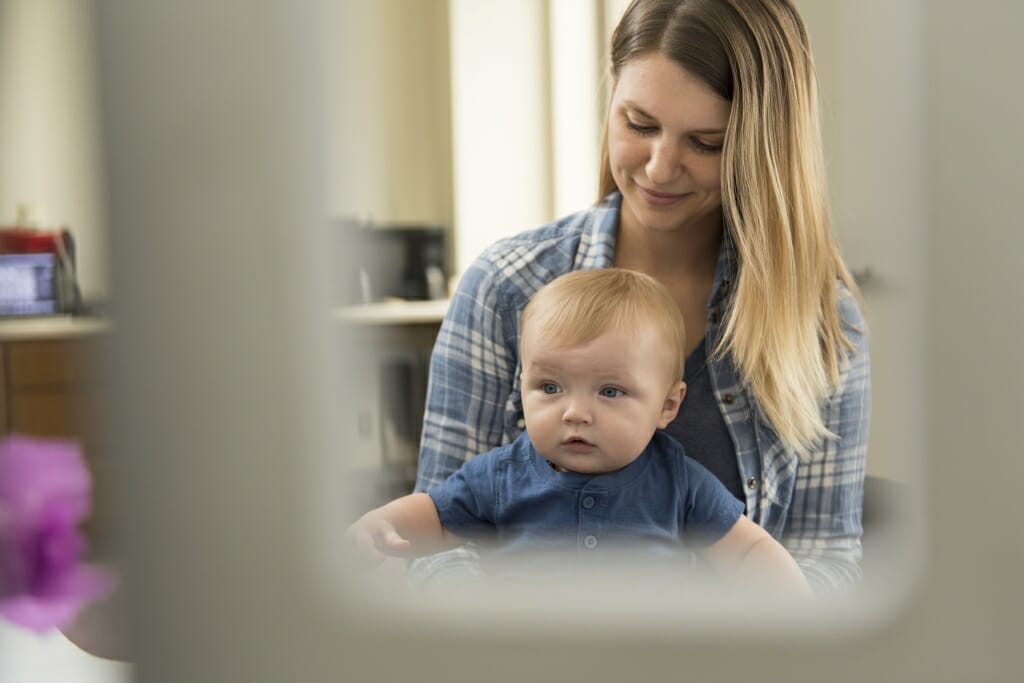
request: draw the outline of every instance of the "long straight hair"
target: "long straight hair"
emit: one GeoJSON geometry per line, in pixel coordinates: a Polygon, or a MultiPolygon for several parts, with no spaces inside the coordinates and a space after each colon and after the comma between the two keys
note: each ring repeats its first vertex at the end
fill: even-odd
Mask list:
{"type": "MultiPolygon", "coordinates": [[[[631,58],[656,50],[699,78],[732,104],[722,155],[722,198],[725,229],[737,252],[738,274],[730,295],[723,334],[713,352],[716,358],[731,355],[760,409],[784,443],[804,457],[817,450],[829,435],[822,418],[822,403],[839,382],[841,365],[853,348],[844,333],[837,303],[840,282],[859,298],[856,285],[843,262],[831,231],[819,118],[817,86],[806,28],[789,0],[634,0],[615,29],[611,47],[611,70],[614,78],[631,58]]],[[[601,152],[600,197],[617,189],[610,166],[606,120],[601,152]]]]}

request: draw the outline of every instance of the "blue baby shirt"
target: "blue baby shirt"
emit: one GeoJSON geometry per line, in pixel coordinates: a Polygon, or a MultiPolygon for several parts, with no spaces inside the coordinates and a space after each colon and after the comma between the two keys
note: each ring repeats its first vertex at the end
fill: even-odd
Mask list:
{"type": "Polygon", "coordinates": [[[714,542],[734,525],[745,507],[707,469],[685,455],[680,443],[658,431],[642,454],[626,468],[607,474],[593,475],[556,471],[534,448],[525,431],[515,441],[469,460],[445,481],[428,489],[444,528],[463,538],[476,541],[494,541],[493,554],[502,555],[553,550],[584,554],[604,548],[643,548],[670,553],[679,551],[683,542],[689,549],[714,542]]]}

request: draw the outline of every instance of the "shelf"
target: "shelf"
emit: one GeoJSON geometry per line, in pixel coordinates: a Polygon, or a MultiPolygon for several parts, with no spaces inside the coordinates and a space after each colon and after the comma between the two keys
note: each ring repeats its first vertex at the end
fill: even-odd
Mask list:
{"type": "Polygon", "coordinates": [[[439,324],[443,319],[450,301],[446,300],[412,301],[393,301],[342,307],[333,311],[333,317],[343,322],[374,326],[420,324],[439,324]]]}
{"type": "Polygon", "coordinates": [[[0,318],[0,342],[28,341],[42,339],[63,339],[85,337],[101,334],[110,330],[111,324],[107,321],[94,318],[81,318],[67,315],[21,318],[0,318]]]}

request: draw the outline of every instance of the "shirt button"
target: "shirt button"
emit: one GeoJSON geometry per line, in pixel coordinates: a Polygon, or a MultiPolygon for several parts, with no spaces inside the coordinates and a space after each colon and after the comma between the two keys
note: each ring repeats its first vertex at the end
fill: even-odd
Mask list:
{"type": "Polygon", "coordinates": [[[521,418],[516,422],[517,427],[520,429],[524,429],[525,427],[525,419],[521,418]]]}
{"type": "Polygon", "coordinates": [[[598,542],[595,536],[589,535],[584,538],[584,544],[586,548],[591,549],[595,548],[598,542]]]}
{"type": "Polygon", "coordinates": [[[732,405],[735,401],[735,395],[731,393],[723,394],[722,401],[727,405],[732,405]]]}
{"type": "Polygon", "coordinates": [[[746,483],[748,489],[753,490],[757,487],[757,479],[751,475],[748,479],[746,483]]]}
{"type": "Polygon", "coordinates": [[[586,509],[590,509],[594,507],[595,503],[594,498],[590,496],[586,496],[582,501],[582,506],[586,509]]]}

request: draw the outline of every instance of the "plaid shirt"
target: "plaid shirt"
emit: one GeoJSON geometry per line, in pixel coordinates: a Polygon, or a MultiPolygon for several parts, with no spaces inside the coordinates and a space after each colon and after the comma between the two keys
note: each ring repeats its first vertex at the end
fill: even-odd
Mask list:
{"type": "MultiPolygon", "coordinates": [[[[432,356],[416,489],[421,492],[447,478],[471,457],[513,441],[524,429],[520,391],[518,347],[520,314],[531,296],[546,283],[569,271],[612,267],[621,196],[615,192],[597,206],[534,230],[497,242],[481,254],[462,277],[436,341],[432,356]]],[[[808,458],[801,459],[780,440],[741,381],[730,358],[708,360],[712,386],[736,450],[739,471],[745,486],[747,515],[787,547],[816,591],[834,590],[854,584],[860,579],[863,486],[870,407],[869,359],[864,321],[855,300],[844,290],[838,304],[856,353],[843,366],[838,388],[822,406],[825,427],[839,438],[825,438],[808,458]]],[[[730,239],[723,240],[707,312],[706,347],[715,349],[737,263],[730,239]]],[[[438,581],[476,571],[473,548],[463,548],[412,562],[409,576],[415,581],[438,581]]]]}

